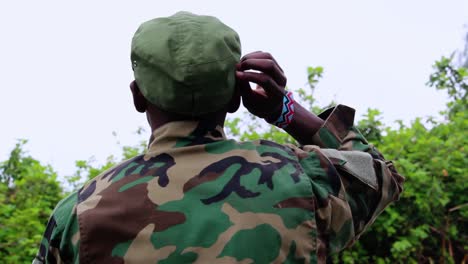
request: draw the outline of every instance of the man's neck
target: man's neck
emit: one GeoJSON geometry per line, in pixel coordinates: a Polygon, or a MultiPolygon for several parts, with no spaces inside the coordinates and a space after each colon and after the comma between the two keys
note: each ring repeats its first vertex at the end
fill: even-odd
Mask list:
{"type": "Polygon", "coordinates": [[[162,126],[168,123],[176,121],[196,121],[201,120],[208,121],[217,125],[224,127],[224,123],[226,116],[226,112],[221,112],[215,113],[200,117],[191,117],[162,111],[156,108],[146,110],[147,119],[152,131],[153,131],[162,126]]]}

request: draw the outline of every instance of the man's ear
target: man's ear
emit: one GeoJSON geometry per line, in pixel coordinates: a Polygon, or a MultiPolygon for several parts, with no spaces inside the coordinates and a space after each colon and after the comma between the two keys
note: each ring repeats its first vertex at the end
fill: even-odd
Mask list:
{"type": "Polygon", "coordinates": [[[239,108],[241,100],[241,97],[239,89],[238,89],[236,85],[234,92],[234,93],[229,103],[228,104],[227,112],[232,113],[236,112],[239,108]]]}
{"type": "Polygon", "coordinates": [[[147,107],[147,102],[143,95],[142,94],[135,80],[131,82],[130,87],[132,93],[134,105],[136,110],[141,113],[143,113],[146,111],[147,107]]]}

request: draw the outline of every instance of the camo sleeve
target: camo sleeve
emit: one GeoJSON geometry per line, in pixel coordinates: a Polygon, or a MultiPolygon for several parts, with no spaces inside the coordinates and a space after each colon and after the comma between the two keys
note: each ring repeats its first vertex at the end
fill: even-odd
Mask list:
{"type": "Polygon", "coordinates": [[[355,110],[346,106],[340,105],[326,111],[319,116],[325,120],[324,126],[313,136],[314,145],[307,145],[295,150],[297,154],[303,151],[300,163],[311,179],[313,191],[316,197],[316,219],[318,231],[318,258],[337,252],[354,243],[365,230],[369,227],[388,204],[398,199],[401,192],[404,177],[398,174],[392,163],[385,160],[383,156],[376,148],[369,144],[360,132],[353,126],[355,110]]]}
{"type": "Polygon", "coordinates": [[[34,264],[55,263],[78,263],[78,259],[79,234],[78,221],[76,211],[77,193],[74,192],[58,204],[48,222],[40,246],[38,253],[32,263],[34,264]]]}

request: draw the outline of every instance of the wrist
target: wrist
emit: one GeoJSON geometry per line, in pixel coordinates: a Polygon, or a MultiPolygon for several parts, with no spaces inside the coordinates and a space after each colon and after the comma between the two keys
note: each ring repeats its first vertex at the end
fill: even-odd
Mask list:
{"type": "Polygon", "coordinates": [[[295,107],[295,112],[294,117],[290,124],[284,130],[298,141],[302,145],[314,144],[314,136],[324,124],[324,120],[309,111],[296,102],[295,107]]]}
{"type": "Polygon", "coordinates": [[[283,108],[283,103],[280,103],[282,104],[277,107],[268,115],[263,118],[265,121],[271,124],[277,120],[280,116],[282,112],[283,108]]]}
{"type": "Polygon", "coordinates": [[[285,128],[292,122],[294,114],[294,109],[295,101],[294,101],[292,92],[286,92],[283,98],[283,102],[280,108],[277,110],[270,117],[266,117],[265,120],[269,123],[283,129],[285,128]]]}

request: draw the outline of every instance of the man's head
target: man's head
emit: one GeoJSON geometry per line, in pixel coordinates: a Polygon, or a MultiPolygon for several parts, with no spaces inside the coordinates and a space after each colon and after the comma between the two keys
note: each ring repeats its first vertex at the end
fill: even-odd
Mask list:
{"type": "Polygon", "coordinates": [[[185,12],[180,12],[170,17],[158,18],[145,22],[139,27],[132,40],[131,58],[135,79],[132,90],[136,107],[139,112],[149,111],[148,105],[172,116],[192,118],[197,118],[229,110],[234,110],[232,99],[237,98],[233,103],[239,105],[239,96],[235,96],[235,65],[239,62],[241,53],[240,41],[237,33],[214,17],[206,16],[200,16],[185,12]]]}

